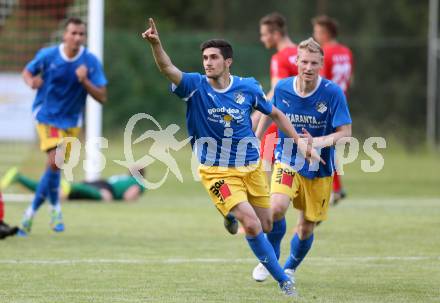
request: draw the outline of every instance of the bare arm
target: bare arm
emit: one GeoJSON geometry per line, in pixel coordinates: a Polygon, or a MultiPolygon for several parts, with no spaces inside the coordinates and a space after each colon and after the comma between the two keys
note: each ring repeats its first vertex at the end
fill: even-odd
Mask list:
{"type": "Polygon", "coordinates": [[[272,113],[269,115],[272,119],[277,125],[280,130],[285,133],[288,137],[292,138],[297,145],[298,149],[304,156],[310,162],[315,161],[319,161],[325,164],[325,161],[322,159],[314,148],[312,148],[312,140],[308,139],[309,140],[301,139],[293,126],[289,120],[280,110],[275,107],[273,107],[272,113]]]}
{"type": "Polygon", "coordinates": [[[179,85],[182,78],[182,72],[175,66],[174,66],[169,57],[163,48],[160,41],[159,34],[157,30],[153,19],[149,18],[149,27],[143,34],[142,32],[142,37],[150,43],[153,55],[157,66],[160,72],[166,76],[170,81],[176,85],[179,85]]]}
{"type": "MultiPolygon", "coordinates": [[[[351,137],[352,133],[352,125],[350,124],[346,124],[348,125],[344,125],[337,127],[335,132],[331,134],[325,136],[317,137],[313,138],[313,142],[312,146],[316,148],[321,148],[330,146],[334,146],[341,138],[347,137],[351,137]]],[[[311,135],[306,131],[308,130],[303,129],[303,134],[299,136],[307,138],[311,138],[311,135]]]]}
{"type": "Polygon", "coordinates": [[[106,103],[107,99],[107,90],[105,86],[101,87],[95,86],[87,77],[82,83],[82,84],[89,94],[96,100],[102,104],[106,103]]]}
{"type": "MultiPolygon", "coordinates": [[[[264,133],[269,126],[272,121],[272,120],[270,117],[270,116],[265,115],[258,111],[256,111],[252,114],[258,116],[259,121],[258,119],[256,122],[257,126],[255,127],[256,129],[255,133],[258,139],[259,138],[261,140],[263,136],[264,133]]],[[[253,119],[253,117],[250,118],[253,119]]],[[[252,121],[253,123],[255,122],[253,121],[252,121]]]]}
{"type": "Polygon", "coordinates": [[[106,103],[107,99],[107,91],[105,86],[100,87],[95,85],[89,80],[87,75],[88,71],[87,67],[84,65],[82,65],[77,68],[75,72],[79,81],[90,95],[96,100],[102,104],[106,103]]]}
{"type": "Polygon", "coordinates": [[[255,133],[257,130],[257,128],[259,124],[259,122],[262,116],[263,116],[262,113],[257,110],[255,110],[251,115],[252,129],[255,133]]]}
{"type": "Polygon", "coordinates": [[[295,143],[297,143],[298,144],[299,139],[299,135],[298,134],[291,123],[288,119],[279,109],[274,106],[273,107],[272,112],[269,116],[277,125],[280,130],[289,137],[293,139],[295,143]]]}
{"type": "Polygon", "coordinates": [[[26,84],[33,89],[38,89],[43,83],[43,81],[40,75],[33,76],[25,67],[22,72],[22,76],[26,84]]]}

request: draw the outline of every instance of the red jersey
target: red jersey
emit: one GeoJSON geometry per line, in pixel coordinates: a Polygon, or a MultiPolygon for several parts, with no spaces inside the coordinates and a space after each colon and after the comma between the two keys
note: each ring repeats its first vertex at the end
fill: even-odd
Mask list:
{"type": "MultiPolygon", "coordinates": [[[[290,46],[292,47],[287,47],[279,51],[272,56],[270,66],[270,74],[271,78],[276,78],[280,79],[285,78],[292,76],[296,76],[298,72],[296,61],[297,55],[297,46],[290,46]]],[[[265,132],[261,141],[261,158],[269,162],[274,163],[274,152],[275,146],[277,142],[277,125],[274,123],[272,123],[265,132]]]]}
{"type": "Polygon", "coordinates": [[[324,64],[321,70],[321,75],[339,85],[345,94],[349,88],[353,67],[353,58],[351,50],[347,47],[341,44],[337,43],[326,44],[323,48],[324,54],[324,64]]]}
{"type": "Polygon", "coordinates": [[[287,47],[279,51],[272,56],[270,66],[270,74],[271,78],[277,78],[282,79],[290,76],[294,76],[298,74],[298,71],[296,63],[297,53],[297,47],[296,46],[292,47],[287,47]]]}
{"type": "Polygon", "coordinates": [[[3,221],[4,217],[4,204],[1,193],[0,191],[0,221],[3,221]]]}

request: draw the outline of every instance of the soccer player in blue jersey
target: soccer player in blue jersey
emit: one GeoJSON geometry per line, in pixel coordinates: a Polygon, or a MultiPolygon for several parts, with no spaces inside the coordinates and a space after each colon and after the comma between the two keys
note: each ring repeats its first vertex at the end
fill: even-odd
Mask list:
{"type": "MultiPolygon", "coordinates": [[[[257,257],[279,284],[282,291],[289,296],[295,295],[295,290],[289,278],[279,265],[272,247],[262,231],[269,232],[272,227],[272,216],[269,202],[267,181],[259,159],[258,142],[252,130],[250,115],[254,108],[270,116],[286,134],[297,142],[299,137],[286,117],[266,99],[261,87],[255,79],[232,76],[229,71],[231,66],[233,53],[231,45],[224,40],[208,40],[201,45],[202,57],[205,76],[198,73],[184,73],[174,66],[162,47],[154,21],[150,18],[149,27],[142,35],[150,44],[158,68],[172,83],[172,91],[186,102],[187,108],[186,118],[188,131],[192,138],[191,144],[202,165],[198,168],[202,183],[216,206],[224,216],[231,213],[238,219],[244,228],[249,246],[257,257]]],[[[301,146],[303,152],[307,155],[307,147],[301,146]]],[[[320,158],[317,154],[309,156],[320,158]]]]}
{"type": "MultiPolygon", "coordinates": [[[[63,137],[75,137],[79,134],[82,123],[82,119],[87,93],[102,104],[106,102],[106,86],[107,82],[100,61],[83,46],[86,35],[86,27],[82,20],[75,18],[71,18],[66,21],[62,44],[41,49],[32,60],[27,64],[22,73],[25,83],[37,91],[33,106],[33,111],[37,124],[37,130],[39,137],[41,150],[47,152],[47,165],[46,170],[40,180],[34,199],[25,212],[19,234],[25,236],[31,231],[32,221],[36,212],[48,197],[52,207],[51,216],[51,228],[56,232],[64,231],[64,226],[59,198],[60,171],[55,162],[56,148],[63,145],[63,137]]],[[[65,146],[67,158],[70,146],[65,146]]]]}
{"type": "MultiPolygon", "coordinates": [[[[299,216],[296,228],[296,232],[291,241],[291,250],[284,267],[285,271],[294,279],[293,274],[310,249],[314,239],[313,233],[316,223],[326,219],[332,187],[332,176],[335,172],[334,161],[334,146],[340,138],[351,137],[351,119],[344,93],[338,85],[318,75],[323,63],[323,51],[319,44],[311,38],[299,43],[297,60],[298,68],[298,76],[280,80],[275,89],[273,101],[274,106],[280,109],[289,119],[298,132],[302,132],[302,136],[312,143],[313,148],[319,149],[323,162],[311,165],[301,157],[301,153],[297,155],[296,145],[287,144],[289,140],[283,130],[279,132],[280,141],[275,150],[275,156],[276,162],[271,182],[271,206],[273,213],[273,230],[266,235],[279,259],[280,253],[280,243],[286,231],[285,215],[291,200],[294,207],[299,210],[299,216]]],[[[254,279],[261,281],[265,280],[269,274],[260,263],[254,270],[254,279]],[[255,273],[259,268],[260,275],[256,278],[255,273]]],[[[270,122],[270,118],[262,117],[257,129],[257,135],[261,135],[270,122]]]]}

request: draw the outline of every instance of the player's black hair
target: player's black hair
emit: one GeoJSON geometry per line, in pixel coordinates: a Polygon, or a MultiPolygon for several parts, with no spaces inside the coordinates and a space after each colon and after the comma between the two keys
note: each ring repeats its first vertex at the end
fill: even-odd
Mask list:
{"type": "Polygon", "coordinates": [[[200,45],[200,49],[203,53],[204,50],[208,48],[218,48],[224,59],[233,58],[233,50],[231,44],[225,40],[221,39],[212,39],[204,42],[200,45]]]}
{"type": "Polygon", "coordinates": [[[71,17],[67,19],[64,24],[64,27],[66,30],[69,24],[81,25],[85,25],[85,22],[81,19],[77,17],[71,17]]]}

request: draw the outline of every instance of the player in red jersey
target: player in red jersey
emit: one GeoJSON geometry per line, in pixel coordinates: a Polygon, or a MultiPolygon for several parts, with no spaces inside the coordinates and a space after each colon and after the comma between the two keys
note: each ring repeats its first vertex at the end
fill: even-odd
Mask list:
{"type": "MultiPolygon", "coordinates": [[[[348,99],[347,92],[351,83],[353,68],[353,58],[351,50],[346,46],[340,43],[336,40],[338,33],[338,26],[337,21],[327,16],[323,15],[312,19],[313,30],[314,38],[322,47],[324,51],[324,63],[321,72],[322,76],[334,82],[340,86],[348,99]]],[[[340,176],[335,172],[333,183],[333,204],[336,204],[340,199],[345,197],[346,194],[343,188],[340,176]]]]}
{"type": "MultiPolygon", "coordinates": [[[[265,16],[260,19],[260,40],[267,49],[275,49],[278,51],[271,57],[270,68],[271,88],[266,95],[268,101],[272,99],[275,87],[279,80],[291,76],[298,75],[296,62],[297,52],[297,45],[292,42],[288,35],[286,18],[277,12],[273,12],[265,16]]],[[[278,138],[277,134],[278,130],[276,124],[272,123],[267,129],[262,138],[260,146],[261,159],[269,181],[271,180],[272,168],[274,161],[274,151],[278,138]]],[[[251,116],[254,133],[261,115],[260,112],[256,111],[251,116]]],[[[243,233],[243,229],[239,228],[239,233],[243,233]]],[[[231,223],[225,222],[225,226],[231,223]]]]}
{"type": "MultiPolygon", "coordinates": [[[[275,49],[278,51],[271,57],[270,68],[271,88],[267,95],[268,101],[272,98],[275,86],[280,79],[296,75],[298,73],[296,64],[297,50],[297,46],[290,39],[287,32],[287,23],[285,17],[278,13],[274,12],[263,17],[260,21],[260,40],[267,49],[275,49]]],[[[268,174],[270,180],[271,169],[274,159],[274,151],[277,140],[277,128],[275,123],[272,123],[267,130],[264,135],[261,142],[261,157],[265,169],[268,174]]],[[[253,117],[253,121],[258,121],[260,115],[256,113],[253,117]]]]}

